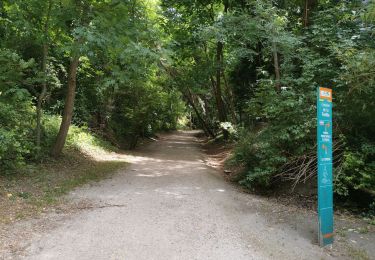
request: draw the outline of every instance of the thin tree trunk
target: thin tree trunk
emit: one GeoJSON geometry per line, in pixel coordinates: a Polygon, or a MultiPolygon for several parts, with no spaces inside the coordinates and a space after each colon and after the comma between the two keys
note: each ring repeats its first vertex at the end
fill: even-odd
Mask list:
{"type": "Polygon", "coordinates": [[[217,96],[216,91],[216,82],[213,76],[211,74],[210,76],[210,80],[211,84],[212,92],[215,98],[215,102],[217,103],[216,98],[216,94],[217,96]]]}
{"type": "Polygon", "coordinates": [[[310,23],[310,14],[313,9],[317,6],[318,2],[317,0],[305,0],[304,4],[303,19],[303,25],[304,27],[308,27],[310,23]]]}
{"type": "Polygon", "coordinates": [[[213,138],[215,137],[215,135],[206,122],[203,118],[195,104],[193,100],[192,94],[190,90],[191,89],[188,89],[187,93],[184,94],[187,100],[192,107],[196,115],[202,126],[205,133],[213,138]]]}
{"type": "Polygon", "coordinates": [[[200,114],[194,103],[190,100],[189,101],[189,102],[193,109],[198,119],[201,123],[204,131],[205,133],[213,138],[215,137],[215,135],[212,130],[208,127],[206,123],[200,114]]]}
{"type": "MultiPolygon", "coordinates": [[[[41,145],[41,134],[42,122],[41,124],[42,116],[42,105],[47,93],[47,85],[46,78],[43,81],[42,86],[42,90],[38,98],[36,110],[37,114],[36,127],[36,144],[39,149],[41,145]]],[[[43,54],[42,69],[46,77],[47,71],[46,67],[48,54],[48,45],[44,43],[43,48],[43,54]]]]}
{"type": "Polygon", "coordinates": [[[308,26],[309,14],[309,9],[308,11],[309,4],[309,0],[305,0],[304,10],[303,17],[303,23],[304,27],[307,27],[308,26]]]}
{"type": "Polygon", "coordinates": [[[41,124],[42,118],[42,112],[43,114],[42,107],[43,103],[47,94],[47,71],[48,49],[48,34],[50,15],[52,7],[52,1],[50,0],[48,3],[47,17],[46,20],[44,27],[44,38],[42,62],[42,70],[44,74],[44,77],[42,85],[42,89],[40,94],[38,98],[36,110],[37,115],[36,124],[36,145],[39,149],[40,148],[41,144],[41,134],[42,122],[41,124]]]}
{"type": "Polygon", "coordinates": [[[275,88],[278,93],[279,92],[281,91],[281,87],[280,80],[281,79],[280,72],[279,59],[276,44],[273,40],[272,46],[273,52],[274,63],[275,77],[276,85],[275,83],[275,88]]]}
{"type": "MultiPolygon", "coordinates": [[[[214,93],[215,101],[216,99],[216,95],[217,97],[216,90],[216,83],[214,78],[210,73],[210,79],[213,95],[214,93]]],[[[208,45],[204,44],[204,49],[205,55],[207,60],[209,61],[211,60],[208,53],[207,46],[208,45]]],[[[212,67],[213,66],[216,64],[212,63],[212,67]]],[[[217,104],[217,101],[216,102],[217,104]]]]}
{"type": "Polygon", "coordinates": [[[52,156],[57,157],[60,155],[64,146],[71,122],[73,113],[75,96],[76,92],[76,79],[77,71],[79,63],[79,58],[76,54],[70,61],[69,73],[67,93],[65,101],[65,105],[59,132],[57,136],[55,144],[51,152],[52,156]]]}
{"type": "MultiPolygon", "coordinates": [[[[223,72],[223,56],[224,58],[223,52],[224,46],[223,42],[219,41],[217,43],[216,64],[217,68],[216,69],[216,91],[215,95],[218,111],[219,121],[222,122],[226,122],[227,120],[227,115],[225,109],[224,103],[222,97],[221,81],[221,77],[223,72]]],[[[229,1],[228,0],[224,0],[224,13],[228,12],[229,5],[229,1]]],[[[224,128],[223,131],[223,137],[225,140],[228,139],[229,135],[228,130],[227,132],[224,128]]]]}
{"type": "Polygon", "coordinates": [[[226,79],[226,77],[224,73],[223,75],[224,83],[226,88],[227,94],[229,98],[229,106],[232,117],[234,123],[237,124],[237,119],[235,111],[234,99],[232,90],[229,85],[226,79]]]}
{"type": "Polygon", "coordinates": [[[228,121],[227,120],[224,105],[222,98],[221,80],[222,66],[222,59],[223,45],[222,41],[217,43],[216,64],[217,68],[216,69],[216,87],[215,96],[218,112],[219,121],[222,122],[228,121]]]}
{"type": "MultiPolygon", "coordinates": [[[[223,43],[219,42],[217,43],[216,64],[217,67],[216,72],[216,80],[215,82],[214,76],[210,75],[210,80],[213,94],[215,98],[215,101],[217,108],[218,117],[220,122],[225,122],[226,120],[226,116],[224,103],[222,99],[221,79],[222,67],[223,47],[224,47],[223,43]]],[[[208,55],[207,47],[205,44],[204,46],[206,57],[209,61],[210,59],[208,55]]]]}

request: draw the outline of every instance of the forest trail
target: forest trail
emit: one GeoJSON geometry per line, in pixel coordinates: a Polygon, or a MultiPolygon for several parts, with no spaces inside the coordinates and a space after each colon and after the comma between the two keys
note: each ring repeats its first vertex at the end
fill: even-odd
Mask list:
{"type": "Polygon", "coordinates": [[[97,206],[82,210],[57,221],[53,227],[32,239],[22,254],[22,259],[138,259],[227,259],[329,259],[336,253],[331,250],[322,249],[315,244],[315,216],[307,215],[291,216],[289,212],[282,217],[278,213],[286,211],[261,197],[246,194],[224,181],[219,172],[207,166],[204,161],[204,156],[193,132],[177,132],[164,136],[158,141],[147,145],[130,157],[132,164],[127,168],[121,171],[112,178],[93,185],[78,189],[68,195],[75,200],[90,200],[97,206]],[[312,226],[299,226],[301,218],[305,222],[308,217],[312,226]],[[289,216],[293,221],[284,220],[289,216]]]}

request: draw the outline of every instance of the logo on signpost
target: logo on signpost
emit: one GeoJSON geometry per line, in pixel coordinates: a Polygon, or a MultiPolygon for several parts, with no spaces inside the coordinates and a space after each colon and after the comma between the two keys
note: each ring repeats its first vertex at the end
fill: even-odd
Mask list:
{"type": "Polygon", "coordinates": [[[319,99],[324,99],[330,102],[332,102],[332,90],[327,88],[321,88],[323,87],[319,88],[319,99]]]}
{"type": "Polygon", "coordinates": [[[333,160],[332,153],[332,90],[327,88],[318,88],[317,111],[317,142],[318,164],[318,204],[319,226],[319,237],[320,245],[323,246],[333,243],[333,198],[332,165],[333,160]]]}

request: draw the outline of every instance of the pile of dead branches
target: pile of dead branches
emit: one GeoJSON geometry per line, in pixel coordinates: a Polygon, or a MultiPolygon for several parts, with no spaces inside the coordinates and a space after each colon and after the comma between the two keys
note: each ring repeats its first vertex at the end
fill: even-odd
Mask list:
{"type": "MultiPolygon", "coordinates": [[[[292,191],[300,183],[306,183],[310,179],[317,176],[317,158],[316,145],[313,150],[307,154],[291,158],[290,160],[281,167],[280,173],[275,176],[275,179],[292,183],[292,191]]],[[[333,152],[334,164],[338,170],[337,172],[340,172],[341,164],[343,156],[344,150],[344,142],[337,140],[333,142],[333,152]]]]}

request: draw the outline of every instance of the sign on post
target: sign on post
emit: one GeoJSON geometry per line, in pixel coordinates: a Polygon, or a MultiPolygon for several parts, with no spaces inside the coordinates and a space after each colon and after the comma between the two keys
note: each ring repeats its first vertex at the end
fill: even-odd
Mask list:
{"type": "Polygon", "coordinates": [[[318,87],[317,110],[317,142],[318,164],[318,207],[319,229],[319,240],[322,247],[333,243],[333,181],[332,166],[333,162],[332,151],[332,90],[327,88],[318,87]]]}

